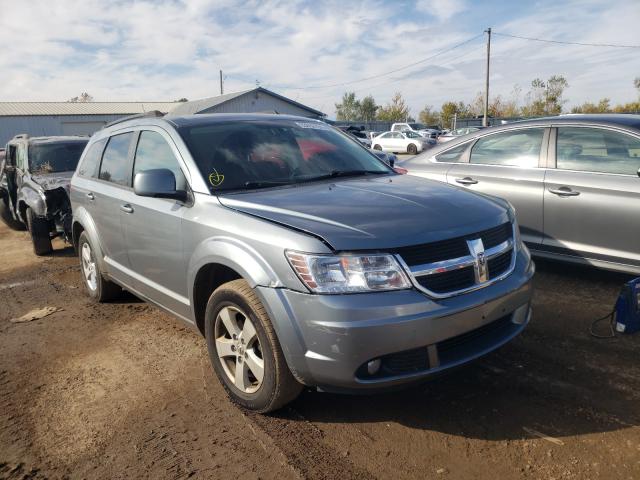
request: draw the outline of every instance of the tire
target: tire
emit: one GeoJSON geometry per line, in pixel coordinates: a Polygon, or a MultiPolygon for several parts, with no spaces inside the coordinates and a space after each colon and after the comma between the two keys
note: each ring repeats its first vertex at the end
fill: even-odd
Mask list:
{"type": "Polygon", "coordinates": [[[373,146],[373,149],[381,151],[382,149],[383,148],[379,145],[377,144],[373,146]]]}
{"type": "Polygon", "coordinates": [[[222,285],[213,292],[208,301],[205,316],[205,333],[210,359],[216,374],[232,401],[244,408],[261,413],[277,410],[297,397],[303,388],[294,378],[288,367],[271,322],[264,307],[252,289],[245,280],[235,280],[222,285]]]}
{"type": "Polygon", "coordinates": [[[409,144],[407,148],[407,153],[412,155],[416,155],[417,153],[417,146],[414,144],[409,144]]]}
{"type": "Polygon", "coordinates": [[[26,211],[27,226],[31,236],[34,252],[37,256],[41,256],[49,254],[53,251],[51,240],[49,222],[46,218],[36,216],[31,208],[27,208],[26,211]]]}
{"type": "Polygon", "coordinates": [[[5,197],[0,200],[0,217],[5,224],[10,228],[14,230],[22,231],[26,228],[24,224],[14,218],[11,212],[8,201],[5,197]]]}
{"type": "Polygon", "coordinates": [[[78,241],[78,252],[82,277],[87,294],[95,301],[100,303],[115,299],[120,295],[122,291],[121,287],[105,278],[101,272],[95,254],[95,250],[85,232],[82,232],[78,241]]]}

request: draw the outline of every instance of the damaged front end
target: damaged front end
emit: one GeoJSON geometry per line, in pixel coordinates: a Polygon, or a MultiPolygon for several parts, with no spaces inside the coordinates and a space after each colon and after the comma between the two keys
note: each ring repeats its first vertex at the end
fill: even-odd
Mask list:
{"type": "Polygon", "coordinates": [[[64,236],[65,241],[71,243],[72,215],[72,211],[67,188],[62,187],[58,187],[53,189],[44,191],[45,217],[51,221],[55,226],[55,232],[59,235],[64,236]]]}

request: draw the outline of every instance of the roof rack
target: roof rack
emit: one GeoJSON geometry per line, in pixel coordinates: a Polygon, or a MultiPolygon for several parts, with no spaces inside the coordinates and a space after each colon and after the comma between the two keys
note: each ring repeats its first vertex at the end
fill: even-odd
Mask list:
{"type": "Polygon", "coordinates": [[[165,114],[157,110],[153,110],[144,113],[127,116],[113,121],[108,123],[103,126],[103,128],[107,128],[112,126],[126,121],[135,119],[148,117],[157,118],[163,117],[165,114]]]}

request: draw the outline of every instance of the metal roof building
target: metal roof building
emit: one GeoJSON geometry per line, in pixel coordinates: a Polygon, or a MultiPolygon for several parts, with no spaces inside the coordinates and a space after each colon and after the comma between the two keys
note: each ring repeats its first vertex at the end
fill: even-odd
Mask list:
{"type": "Polygon", "coordinates": [[[183,115],[205,113],[276,113],[298,115],[313,118],[325,117],[323,113],[261,87],[252,89],[188,102],[21,102],[0,102],[0,146],[4,146],[14,135],[24,133],[34,136],[79,135],[90,135],[108,123],[122,117],[154,110],[170,114],[183,115]]]}
{"type": "Polygon", "coordinates": [[[83,103],[61,102],[0,102],[0,146],[4,146],[8,140],[17,134],[26,133],[32,136],[72,135],[90,135],[106,124],[121,117],[153,110],[158,110],[166,113],[176,106],[177,102],[89,102],[83,103]]]}

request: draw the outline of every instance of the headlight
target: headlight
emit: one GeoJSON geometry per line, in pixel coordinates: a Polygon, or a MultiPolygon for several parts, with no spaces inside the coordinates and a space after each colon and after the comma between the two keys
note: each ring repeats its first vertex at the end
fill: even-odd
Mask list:
{"type": "Polygon", "coordinates": [[[314,293],[324,293],[334,294],[405,289],[411,286],[408,278],[393,256],[385,254],[359,255],[318,255],[287,251],[286,255],[292,267],[304,284],[314,293]]]}

